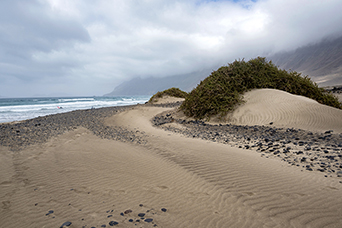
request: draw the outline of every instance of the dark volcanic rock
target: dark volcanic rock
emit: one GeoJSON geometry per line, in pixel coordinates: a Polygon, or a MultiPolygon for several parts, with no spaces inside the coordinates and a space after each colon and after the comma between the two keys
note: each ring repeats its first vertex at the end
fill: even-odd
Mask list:
{"type": "Polygon", "coordinates": [[[138,217],[144,217],[145,215],[145,213],[140,213],[139,212],[138,217]]]}
{"type": "Polygon", "coordinates": [[[51,214],[55,212],[53,210],[49,210],[47,214],[46,215],[46,216],[51,214]]]}
{"type": "Polygon", "coordinates": [[[70,226],[72,223],[68,221],[66,222],[65,222],[59,227],[61,228],[70,226]]]}
{"type": "Polygon", "coordinates": [[[70,112],[40,117],[19,122],[20,123],[6,123],[0,124],[0,145],[9,147],[13,150],[19,150],[32,144],[43,143],[52,137],[55,137],[71,130],[77,129],[78,127],[82,127],[86,128],[96,135],[101,138],[118,140],[125,142],[132,142],[140,144],[145,144],[144,140],[136,133],[120,127],[109,127],[104,124],[104,119],[132,107],[133,106],[123,106],[119,107],[112,107],[84,110],[78,110],[70,112]]]}
{"type": "Polygon", "coordinates": [[[144,220],[144,221],[149,223],[153,221],[153,219],[152,218],[148,218],[144,220]]]}
{"type": "Polygon", "coordinates": [[[118,222],[114,221],[110,221],[109,224],[110,226],[114,226],[120,224],[118,222]]]}
{"type": "Polygon", "coordinates": [[[336,171],[342,171],[342,134],[333,134],[331,130],[321,133],[315,133],[299,129],[289,128],[277,128],[269,126],[247,126],[228,124],[221,124],[215,125],[204,123],[203,121],[197,120],[173,119],[172,113],[161,114],[152,119],[153,124],[165,130],[182,134],[187,137],[198,138],[215,142],[227,144],[238,148],[255,150],[264,153],[265,157],[272,156],[278,157],[291,165],[300,166],[310,163],[312,166],[305,168],[309,171],[317,171],[322,172],[322,168],[319,166],[319,162],[323,161],[332,165],[329,167],[324,168],[323,172],[332,173],[336,173],[336,171]]]}

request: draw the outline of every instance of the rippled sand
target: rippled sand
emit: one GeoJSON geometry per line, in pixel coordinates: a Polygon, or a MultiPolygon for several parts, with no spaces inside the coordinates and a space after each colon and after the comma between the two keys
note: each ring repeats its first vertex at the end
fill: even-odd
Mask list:
{"type": "MultiPolygon", "coordinates": [[[[173,108],[154,107],[146,105],[138,105],[107,117],[102,123],[108,127],[121,127],[141,138],[144,143],[124,142],[116,140],[100,138],[87,128],[81,127],[50,139],[45,143],[32,145],[18,151],[12,151],[7,147],[0,147],[0,219],[2,227],[59,227],[66,222],[71,222],[70,227],[97,227],[114,225],[118,227],[193,227],[342,227],[342,185],[339,178],[326,178],[318,173],[301,170],[275,159],[265,159],[253,150],[246,150],[219,143],[185,137],[176,133],[166,131],[152,126],[151,120],[155,115],[173,108]]],[[[294,109],[316,107],[316,103],[301,97],[289,97],[278,99],[279,91],[266,91],[265,95],[255,101],[255,108],[249,107],[249,112],[241,106],[239,112],[235,116],[237,122],[273,121],[275,125],[284,126],[296,124],[319,131],[325,119],[337,132],[342,120],[333,117],[341,115],[341,110],[332,110],[328,107],[312,108],[304,109],[313,114],[305,118],[298,117],[294,109]],[[270,96],[281,101],[273,104],[270,96]],[[270,110],[263,104],[272,102],[270,110]],[[326,119],[321,115],[332,115],[326,119]],[[260,117],[263,109],[265,117],[260,117]],[[302,104],[293,103],[292,99],[302,104]]]]}

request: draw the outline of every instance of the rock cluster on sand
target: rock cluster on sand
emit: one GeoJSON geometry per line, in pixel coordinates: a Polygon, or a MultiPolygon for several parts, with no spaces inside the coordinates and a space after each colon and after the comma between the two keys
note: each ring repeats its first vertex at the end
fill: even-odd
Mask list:
{"type": "Polygon", "coordinates": [[[259,152],[262,156],[269,157],[277,157],[292,165],[301,167],[309,171],[317,171],[322,172],[327,176],[335,176],[342,177],[342,134],[334,134],[333,131],[327,131],[323,133],[315,133],[299,129],[287,128],[276,128],[269,126],[244,126],[228,124],[217,124],[215,125],[207,124],[201,121],[179,119],[173,118],[172,113],[170,112],[155,116],[152,121],[154,125],[162,128],[165,130],[179,133],[189,137],[202,139],[222,143],[241,148],[255,150],[259,152]]]}
{"type": "Polygon", "coordinates": [[[46,142],[49,138],[63,134],[67,131],[75,129],[78,127],[84,127],[86,128],[96,135],[102,138],[119,140],[125,142],[127,141],[139,143],[143,143],[143,140],[133,132],[123,128],[106,126],[103,122],[105,117],[111,116],[124,110],[129,107],[109,107],[105,108],[84,110],[79,110],[71,112],[45,116],[27,120],[16,123],[8,123],[0,124],[0,146],[8,146],[13,150],[17,150],[29,145],[33,144],[46,142]]]}

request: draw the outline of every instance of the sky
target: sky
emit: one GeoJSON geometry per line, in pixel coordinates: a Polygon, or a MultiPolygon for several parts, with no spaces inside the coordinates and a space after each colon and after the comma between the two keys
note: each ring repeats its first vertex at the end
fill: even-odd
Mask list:
{"type": "Polygon", "coordinates": [[[265,56],[282,51],[289,51],[308,44],[313,44],[327,37],[337,37],[342,35],[342,0],[336,0],[182,0],[0,0],[0,97],[69,96],[100,96],[110,92],[121,83],[136,77],[161,77],[184,74],[209,69],[213,70],[237,59],[248,59],[260,56],[265,56]]]}

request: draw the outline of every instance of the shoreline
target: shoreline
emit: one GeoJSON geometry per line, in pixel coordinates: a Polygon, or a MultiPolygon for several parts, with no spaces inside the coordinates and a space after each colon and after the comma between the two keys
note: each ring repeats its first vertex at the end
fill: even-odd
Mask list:
{"type": "MultiPolygon", "coordinates": [[[[283,128],[261,125],[250,126],[246,125],[224,124],[209,124],[202,121],[194,120],[189,120],[181,118],[173,117],[177,111],[171,110],[156,116],[151,120],[153,125],[166,131],[172,132],[183,135],[184,137],[195,138],[229,145],[233,147],[241,148],[255,151],[265,158],[277,158],[293,166],[300,167],[308,171],[317,171],[322,173],[327,177],[342,177],[342,133],[334,133],[331,129],[324,132],[313,132],[301,129],[289,128],[283,128]]],[[[156,104],[142,104],[123,106],[106,107],[97,109],[77,110],[65,113],[54,114],[18,122],[11,122],[1,125],[0,123],[1,141],[0,146],[8,147],[12,150],[21,150],[28,146],[47,142],[50,138],[58,136],[81,127],[88,129],[95,135],[101,138],[141,144],[146,144],[144,136],[134,131],[129,130],[124,127],[112,126],[108,127],[104,122],[106,118],[128,110],[136,108],[140,106],[170,108],[176,108],[180,106],[181,102],[175,102],[156,104]]]]}
{"type": "Polygon", "coordinates": [[[77,110],[69,112],[54,114],[16,122],[12,122],[0,124],[1,142],[0,146],[7,146],[15,150],[18,150],[30,145],[38,143],[43,143],[52,137],[55,137],[64,133],[82,126],[88,129],[101,138],[110,138],[118,140],[125,137],[114,129],[112,132],[106,132],[106,127],[101,122],[106,116],[111,115],[124,110],[138,106],[139,105],[130,105],[128,106],[120,106],[106,107],[95,109],[77,110]],[[104,132],[102,135],[100,131],[104,132]]]}

